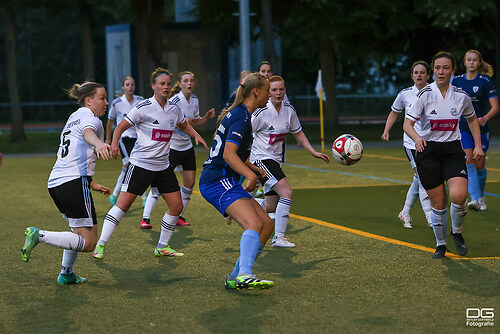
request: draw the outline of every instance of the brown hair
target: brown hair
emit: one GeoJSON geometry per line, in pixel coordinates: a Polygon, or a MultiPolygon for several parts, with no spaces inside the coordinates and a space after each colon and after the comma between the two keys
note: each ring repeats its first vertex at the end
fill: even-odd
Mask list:
{"type": "Polygon", "coordinates": [[[426,61],[420,60],[418,60],[412,64],[411,70],[411,74],[413,74],[413,72],[416,66],[421,65],[425,67],[428,75],[430,75],[430,68],[426,61]]]}
{"type": "Polygon", "coordinates": [[[272,66],[270,62],[265,60],[261,62],[258,66],[257,72],[260,72],[261,67],[264,65],[269,65],[272,69],[272,66]]]}
{"type": "Polygon", "coordinates": [[[435,61],[440,58],[447,58],[451,60],[452,64],[452,69],[454,70],[456,69],[456,65],[455,60],[451,53],[449,52],[444,51],[440,51],[434,55],[432,59],[431,66],[432,70],[434,69],[435,61]]]}
{"type": "Polygon", "coordinates": [[[172,79],[172,75],[168,70],[161,67],[159,67],[155,69],[151,75],[151,80],[150,78],[151,84],[155,84],[156,82],[157,77],[164,74],[170,76],[172,79]]]}
{"type": "Polygon", "coordinates": [[[93,98],[98,88],[105,88],[101,84],[93,82],[85,82],[82,84],[75,83],[70,89],[69,88],[66,92],[69,97],[73,99],[76,99],[78,104],[83,107],[87,106],[86,105],[85,100],[88,96],[89,97],[93,98]]]}
{"type": "Polygon", "coordinates": [[[474,53],[479,56],[480,64],[478,69],[479,73],[492,77],[494,72],[492,66],[488,63],[484,61],[482,56],[480,52],[476,50],[473,49],[469,50],[465,53],[463,61],[465,62],[468,53],[474,53]]]}
{"type": "Polygon", "coordinates": [[[259,88],[263,87],[265,82],[268,81],[266,77],[258,73],[251,73],[245,78],[242,84],[241,83],[236,92],[236,96],[234,101],[230,107],[226,109],[223,109],[219,116],[218,115],[216,127],[217,129],[222,121],[229,111],[242,104],[245,99],[250,96],[254,88],[259,88]]]}

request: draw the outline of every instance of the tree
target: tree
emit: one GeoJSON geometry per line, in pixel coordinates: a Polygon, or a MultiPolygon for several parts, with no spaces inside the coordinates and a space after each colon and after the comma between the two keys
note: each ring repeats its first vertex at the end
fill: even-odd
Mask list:
{"type": "Polygon", "coordinates": [[[268,60],[272,64],[276,71],[279,67],[280,63],[280,60],[276,51],[275,46],[275,34],[272,17],[272,8],[270,0],[261,0],[262,22],[262,34],[261,34],[263,42],[264,59],[268,60]]]}
{"type": "Polygon", "coordinates": [[[79,21],[80,25],[83,50],[84,71],[83,75],[85,81],[95,80],[95,76],[94,55],[92,38],[91,27],[92,6],[89,2],[84,0],[80,0],[78,3],[79,21]]]}
{"type": "Polygon", "coordinates": [[[17,72],[17,57],[16,36],[17,32],[16,25],[15,10],[11,1],[4,1],[4,7],[6,19],[5,46],[7,65],[7,77],[10,103],[11,107],[11,141],[16,142],[25,141],[26,137],[23,124],[23,116],[18,89],[17,72]]]}

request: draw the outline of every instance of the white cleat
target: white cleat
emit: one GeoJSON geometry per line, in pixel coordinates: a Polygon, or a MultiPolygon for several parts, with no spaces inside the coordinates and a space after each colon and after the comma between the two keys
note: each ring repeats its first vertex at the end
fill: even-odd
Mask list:
{"type": "Polygon", "coordinates": [[[272,247],[288,248],[292,248],[296,246],[296,245],[288,241],[289,240],[285,237],[283,236],[281,237],[274,237],[272,243],[272,247]]]}
{"type": "Polygon", "coordinates": [[[485,202],[485,198],[484,197],[480,197],[478,198],[479,210],[484,211],[487,209],[487,206],[485,202]]]}
{"type": "Polygon", "coordinates": [[[467,208],[470,209],[477,211],[480,209],[480,205],[478,201],[474,200],[472,200],[467,204],[467,208]]]}
{"type": "Polygon", "coordinates": [[[411,223],[412,220],[410,215],[404,215],[402,210],[398,215],[398,217],[403,223],[403,227],[411,229],[413,227],[411,223]]]}

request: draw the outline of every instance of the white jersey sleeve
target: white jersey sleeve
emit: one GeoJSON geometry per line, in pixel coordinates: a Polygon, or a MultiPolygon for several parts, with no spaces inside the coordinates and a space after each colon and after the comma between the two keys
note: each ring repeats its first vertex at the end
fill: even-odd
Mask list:
{"type": "MultiPolygon", "coordinates": [[[[196,95],[191,94],[188,102],[186,98],[182,92],[179,92],[170,99],[169,102],[178,106],[184,115],[188,119],[197,119],[200,117],[199,106],[199,101],[196,95]]],[[[184,151],[189,149],[193,146],[191,137],[190,137],[177,127],[172,136],[171,145],[171,149],[178,151],[184,151]]]]}
{"type": "Polygon", "coordinates": [[[83,176],[93,176],[95,173],[95,162],[97,158],[93,146],[87,143],[83,138],[83,131],[88,128],[92,129],[100,140],[104,140],[104,129],[101,121],[89,108],[81,107],[70,116],[61,133],[59,146],[56,163],[54,165],[48,181],[48,187],[52,188],[83,176]]]}

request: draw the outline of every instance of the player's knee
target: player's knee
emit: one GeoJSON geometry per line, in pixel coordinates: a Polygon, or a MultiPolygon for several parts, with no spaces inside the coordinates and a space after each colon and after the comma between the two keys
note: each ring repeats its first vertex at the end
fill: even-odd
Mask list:
{"type": "Polygon", "coordinates": [[[87,238],[85,241],[85,245],[83,250],[81,251],[84,252],[91,252],[95,249],[97,242],[97,240],[93,238],[89,240],[87,238]]]}
{"type": "Polygon", "coordinates": [[[183,205],[181,201],[180,203],[179,203],[175,205],[169,206],[167,213],[172,216],[179,216],[182,211],[183,207],[183,205]]]}

